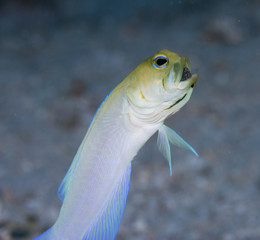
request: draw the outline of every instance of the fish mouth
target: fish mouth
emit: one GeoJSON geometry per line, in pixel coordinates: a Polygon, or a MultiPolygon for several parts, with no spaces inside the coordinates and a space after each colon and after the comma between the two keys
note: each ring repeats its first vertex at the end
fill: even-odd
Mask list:
{"type": "Polygon", "coordinates": [[[179,62],[175,63],[173,67],[173,75],[175,83],[179,88],[184,89],[191,88],[189,87],[193,88],[198,78],[198,75],[196,74],[192,74],[191,69],[191,64],[188,58],[184,57],[181,57],[179,62]]]}
{"type": "Polygon", "coordinates": [[[198,75],[196,74],[192,74],[191,71],[191,65],[189,59],[185,57],[181,57],[181,62],[182,70],[181,74],[179,73],[181,76],[179,83],[188,81],[190,84],[187,86],[193,88],[198,78],[198,75]]]}
{"type": "Polygon", "coordinates": [[[190,81],[190,85],[188,85],[192,88],[194,87],[196,82],[198,78],[198,75],[196,74],[192,74],[190,69],[189,68],[185,66],[183,69],[182,76],[180,80],[180,82],[183,82],[188,80],[190,81]]]}
{"type": "Polygon", "coordinates": [[[190,71],[187,67],[184,67],[181,80],[179,81],[185,81],[191,78],[192,76],[191,72],[190,71]]]}
{"type": "Polygon", "coordinates": [[[174,63],[167,78],[166,77],[163,81],[163,87],[166,91],[167,89],[171,90],[175,88],[180,89],[188,89],[193,88],[196,83],[198,76],[197,74],[192,74],[191,71],[191,65],[189,59],[185,57],[181,57],[176,63],[174,63]]]}

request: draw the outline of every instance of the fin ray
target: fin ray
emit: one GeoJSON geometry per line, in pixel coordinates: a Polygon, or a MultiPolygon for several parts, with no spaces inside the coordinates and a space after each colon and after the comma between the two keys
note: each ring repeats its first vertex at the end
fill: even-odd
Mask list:
{"type": "Polygon", "coordinates": [[[128,193],[130,181],[131,168],[131,164],[130,162],[121,176],[116,186],[110,196],[109,199],[101,211],[95,222],[93,224],[88,230],[85,234],[83,240],[88,240],[92,239],[99,240],[105,239],[107,240],[111,240],[115,239],[116,234],[117,234],[124,210],[128,193]]]}
{"type": "Polygon", "coordinates": [[[69,187],[71,180],[73,176],[81,154],[83,147],[84,143],[84,139],[80,146],[72,162],[70,167],[62,181],[58,189],[57,194],[62,203],[64,199],[67,191],[69,187]]]}
{"type": "MultiPolygon", "coordinates": [[[[70,166],[70,167],[62,181],[58,189],[57,194],[62,203],[64,199],[67,191],[69,187],[70,183],[72,179],[76,168],[80,158],[82,151],[84,145],[87,137],[87,135],[86,135],[83,140],[70,166]]],[[[91,120],[90,125],[91,127],[92,122],[93,122],[96,115],[99,110],[103,104],[112,92],[113,90],[106,96],[106,97],[101,104],[95,113],[91,120]]]]}
{"type": "Polygon", "coordinates": [[[181,137],[173,130],[165,125],[161,126],[163,127],[166,133],[169,140],[172,144],[177,146],[183,148],[187,149],[191,151],[198,157],[199,156],[192,146],[190,145],[181,137]]]}
{"type": "Polygon", "coordinates": [[[197,156],[198,156],[197,152],[182,138],[178,135],[175,131],[163,124],[160,128],[159,127],[158,134],[157,143],[159,150],[162,154],[167,160],[169,164],[170,171],[170,175],[172,175],[172,169],[171,156],[170,141],[173,145],[190,150],[197,156]]]}
{"type": "Polygon", "coordinates": [[[171,153],[169,141],[165,130],[162,126],[161,128],[159,128],[158,134],[157,143],[159,150],[162,154],[167,160],[169,164],[170,171],[170,175],[172,175],[172,170],[171,157],[171,153]]]}

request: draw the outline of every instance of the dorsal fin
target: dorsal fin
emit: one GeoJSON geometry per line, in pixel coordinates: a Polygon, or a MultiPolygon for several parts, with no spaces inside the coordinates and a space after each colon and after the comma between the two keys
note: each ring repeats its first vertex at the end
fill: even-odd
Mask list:
{"type": "Polygon", "coordinates": [[[158,131],[158,135],[157,144],[160,151],[167,160],[168,160],[170,169],[170,175],[172,175],[171,155],[170,145],[169,142],[176,146],[190,150],[197,156],[198,156],[197,152],[182,138],[178,135],[175,131],[163,124],[159,129],[158,131]]]}
{"type": "MultiPolygon", "coordinates": [[[[58,189],[57,194],[60,200],[63,202],[64,199],[69,186],[74,174],[76,167],[80,158],[82,150],[86,140],[87,136],[88,135],[86,135],[81,144],[70,166],[70,167],[62,181],[58,189]]],[[[95,117],[100,108],[106,100],[113,90],[105,97],[105,98],[101,104],[96,111],[90,123],[90,127],[95,117]]]]}
{"type": "Polygon", "coordinates": [[[74,172],[78,163],[79,159],[80,158],[84,143],[84,139],[80,146],[72,162],[70,167],[62,181],[58,189],[57,194],[62,203],[64,199],[67,191],[69,187],[72,177],[73,179],[74,172]]]}

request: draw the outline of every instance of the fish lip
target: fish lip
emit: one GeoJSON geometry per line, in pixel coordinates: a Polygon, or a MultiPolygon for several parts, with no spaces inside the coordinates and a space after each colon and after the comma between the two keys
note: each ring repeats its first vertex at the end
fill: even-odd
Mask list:
{"type": "Polygon", "coordinates": [[[197,81],[198,77],[198,74],[192,74],[191,78],[188,80],[191,80],[191,85],[195,85],[197,81]]]}
{"type": "Polygon", "coordinates": [[[195,86],[196,82],[197,82],[198,76],[197,74],[192,74],[192,76],[188,79],[184,81],[180,81],[177,86],[177,88],[181,90],[185,90],[187,91],[195,86]]]}
{"type": "Polygon", "coordinates": [[[192,74],[190,78],[189,78],[184,81],[181,82],[188,82],[188,84],[186,88],[186,89],[191,88],[193,88],[194,87],[196,83],[198,78],[198,74],[192,74]]]}

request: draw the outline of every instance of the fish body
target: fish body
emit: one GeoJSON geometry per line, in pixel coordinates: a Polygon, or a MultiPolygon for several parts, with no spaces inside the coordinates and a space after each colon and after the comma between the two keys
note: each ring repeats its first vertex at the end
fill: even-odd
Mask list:
{"type": "Polygon", "coordinates": [[[130,182],[131,162],[139,150],[154,133],[159,130],[158,145],[160,150],[169,162],[171,168],[169,141],[179,146],[188,148],[196,153],[186,142],[163,124],[165,118],[179,110],[189,99],[198,75],[191,75],[190,63],[187,59],[167,50],[162,50],[146,60],[135,69],[112,91],[99,108],[94,117],[85,137],[82,142],[68,172],[62,182],[57,194],[63,203],[57,220],[51,228],[34,240],[61,240],[103,239],[110,240],[115,239],[123,214],[130,182]]]}

